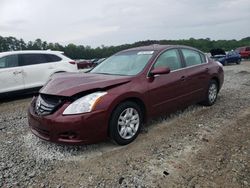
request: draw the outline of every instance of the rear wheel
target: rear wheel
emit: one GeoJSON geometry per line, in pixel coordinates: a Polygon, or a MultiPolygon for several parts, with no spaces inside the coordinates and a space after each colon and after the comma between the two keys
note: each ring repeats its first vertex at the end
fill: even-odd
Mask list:
{"type": "Polygon", "coordinates": [[[119,104],[112,114],[109,127],[109,134],[112,140],[116,143],[120,145],[125,145],[131,143],[138,135],[140,131],[143,120],[142,110],[141,110],[140,106],[135,103],[130,101],[127,101],[123,103],[119,104]]]}
{"type": "Polygon", "coordinates": [[[236,62],[236,64],[241,64],[241,60],[239,58],[236,62]]]}
{"type": "Polygon", "coordinates": [[[217,98],[219,87],[218,89],[218,84],[216,80],[210,80],[207,92],[205,101],[203,101],[203,104],[206,106],[210,106],[214,104],[217,98]]]}

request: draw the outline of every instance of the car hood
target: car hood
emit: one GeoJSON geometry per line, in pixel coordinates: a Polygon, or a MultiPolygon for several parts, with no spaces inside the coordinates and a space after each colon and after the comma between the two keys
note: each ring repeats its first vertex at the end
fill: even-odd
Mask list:
{"type": "Polygon", "coordinates": [[[212,56],[221,55],[226,55],[226,53],[223,49],[217,48],[219,49],[211,49],[210,52],[212,56]]]}
{"type": "Polygon", "coordinates": [[[40,93],[45,94],[69,97],[82,92],[86,92],[92,90],[100,90],[113,87],[130,82],[131,80],[131,76],[127,76],[107,75],[102,74],[82,73],[58,73],[51,77],[51,78],[47,83],[40,91],[40,93]]]}

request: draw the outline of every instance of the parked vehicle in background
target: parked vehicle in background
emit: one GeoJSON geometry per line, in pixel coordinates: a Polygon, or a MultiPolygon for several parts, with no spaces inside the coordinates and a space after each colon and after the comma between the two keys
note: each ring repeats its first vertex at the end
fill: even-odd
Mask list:
{"type": "Polygon", "coordinates": [[[220,62],[222,65],[226,65],[232,63],[240,64],[241,62],[241,57],[239,53],[235,51],[230,51],[226,53],[223,49],[212,49],[211,51],[210,49],[211,56],[212,54],[211,58],[215,60],[220,62]]]}
{"type": "Polygon", "coordinates": [[[53,76],[51,80],[40,90],[39,95],[32,100],[28,113],[28,117],[29,125],[33,133],[44,140],[65,144],[88,144],[97,142],[106,139],[108,136],[118,144],[123,145],[128,144],[134,140],[139,133],[143,123],[155,116],[168,113],[195,103],[202,103],[209,106],[214,104],[216,100],[218,92],[222,86],[224,77],[223,69],[221,64],[212,60],[199,50],[186,46],[164,45],[152,45],[124,50],[108,58],[89,72],[74,74],[67,73],[53,76]]]}
{"type": "Polygon", "coordinates": [[[244,59],[250,58],[250,46],[245,46],[247,47],[240,47],[235,50],[236,51],[240,54],[242,58],[246,58],[244,59]]]}
{"type": "Polygon", "coordinates": [[[100,58],[96,58],[89,60],[93,63],[97,62],[99,59],[100,58]]]}
{"type": "Polygon", "coordinates": [[[106,58],[102,58],[100,59],[98,59],[97,61],[93,62],[97,65],[103,62],[106,58]]]}
{"type": "Polygon", "coordinates": [[[49,50],[45,51],[37,50],[31,51],[18,51],[4,52],[0,53],[0,96],[5,96],[11,93],[22,92],[26,92],[32,90],[37,90],[43,86],[53,74],[61,72],[77,72],[77,66],[73,60],[65,56],[62,52],[49,50]]]}
{"type": "Polygon", "coordinates": [[[78,60],[76,61],[78,69],[89,69],[93,68],[99,64],[107,58],[102,58],[100,59],[84,60],[80,60],[80,61],[78,60]]]}
{"type": "Polygon", "coordinates": [[[78,60],[76,61],[78,69],[89,69],[95,66],[96,65],[89,60],[78,60]]]}

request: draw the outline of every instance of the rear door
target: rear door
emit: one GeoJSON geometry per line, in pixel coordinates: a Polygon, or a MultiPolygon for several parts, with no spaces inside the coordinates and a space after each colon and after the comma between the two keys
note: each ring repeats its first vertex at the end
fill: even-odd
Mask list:
{"type": "Polygon", "coordinates": [[[161,54],[151,69],[158,67],[169,67],[171,71],[169,74],[155,75],[154,78],[148,78],[149,98],[151,109],[152,110],[151,114],[156,115],[167,112],[176,110],[182,103],[182,101],[185,96],[185,90],[183,87],[185,84],[185,71],[182,64],[178,49],[170,49],[161,54]]]}
{"type": "Polygon", "coordinates": [[[24,78],[25,88],[31,88],[40,87],[44,85],[48,79],[50,75],[54,72],[55,67],[54,64],[49,62],[44,54],[34,53],[35,54],[32,53],[28,54],[20,54],[19,57],[19,61],[21,65],[23,68],[23,72],[24,78]]]}
{"type": "Polygon", "coordinates": [[[23,68],[18,65],[18,55],[6,55],[8,56],[1,57],[0,60],[0,93],[9,92],[13,91],[20,90],[24,89],[23,68]]]}
{"type": "Polygon", "coordinates": [[[209,77],[209,71],[207,61],[207,59],[204,54],[201,53],[197,51],[190,49],[181,49],[182,55],[186,66],[185,70],[186,72],[186,86],[187,98],[187,103],[189,103],[200,102],[204,97],[208,85],[209,77]]]}
{"type": "Polygon", "coordinates": [[[229,51],[231,52],[228,52],[226,61],[227,59],[228,63],[232,63],[237,62],[238,59],[237,54],[233,53],[235,52],[229,51]]]}

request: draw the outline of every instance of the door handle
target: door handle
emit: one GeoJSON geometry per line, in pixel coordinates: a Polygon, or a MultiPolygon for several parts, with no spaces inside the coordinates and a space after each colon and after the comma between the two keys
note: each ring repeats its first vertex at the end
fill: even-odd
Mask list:
{"type": "Polygon", "coordinates": [[[209,68],[205,68],[205,72],[208,72],[209,70],[209,68]]]}
{"type": "Polygon", "coordinates": [[[21,69],[20,71],[14,71],[13,73],[14,75],[22,73],[21,69]]]}
{"type": "Polygon", "coordinates": [[[180,80],[183,81],[187,80],[186,79],[186,76],[182,76],[180,80]]]}

